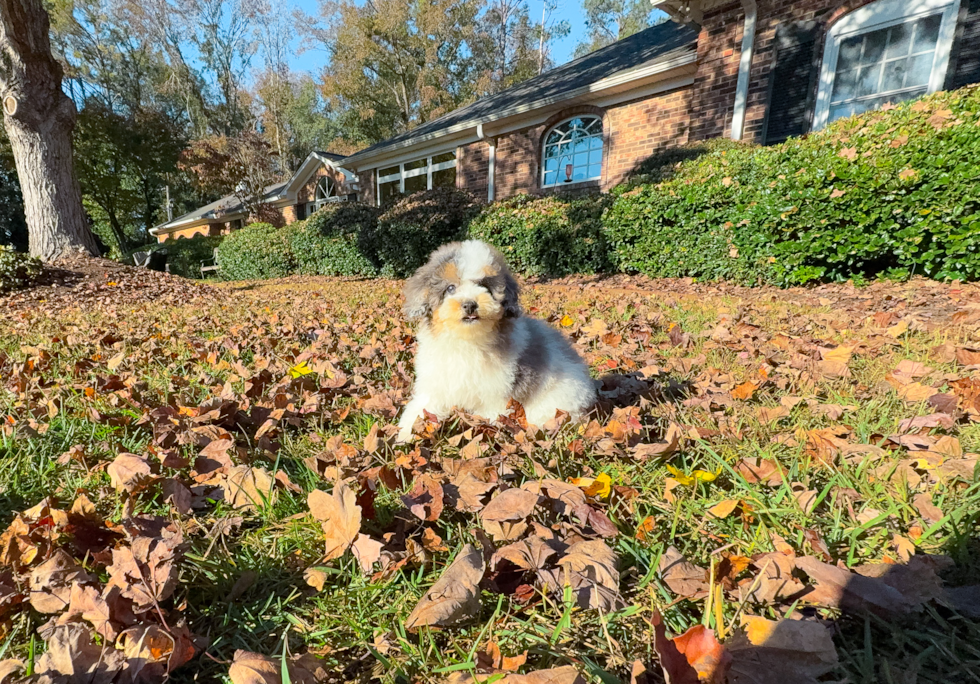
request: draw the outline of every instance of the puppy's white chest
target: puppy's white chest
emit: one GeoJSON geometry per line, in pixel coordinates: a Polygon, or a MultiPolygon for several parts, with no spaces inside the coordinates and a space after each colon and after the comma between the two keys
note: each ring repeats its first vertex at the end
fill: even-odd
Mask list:
{"type": "Polygon", "coordinates": [[[492,419],[504,411],[512,388],[514,373],[513,365],[490,350],[479,345],[437,337],[420,340],[416,363],[416,380],[419,392],[428,395],[433,405],[431,409],[441,413],[456,407],[492,419]]]}

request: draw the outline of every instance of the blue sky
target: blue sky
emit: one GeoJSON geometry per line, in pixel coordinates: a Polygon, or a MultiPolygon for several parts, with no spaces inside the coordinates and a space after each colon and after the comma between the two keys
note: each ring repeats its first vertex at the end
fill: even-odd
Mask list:
{"type": "MultiPolygon", "coordinates": [[[[553,16],[567,20],[571,27],[571,33],[563,39],[552,44],[552,55],[556,63],[560,64],[570,60],[577,44],[586,35],[586,28],[581,16],[581,0],[558,0],[559,5],[553,16]]],[[[300,54],[293,54],[289,63],[293,71],[307,71],[316,75],[326,62],[326,55],[322,50],[310,49],[300,54]]],[[[291,0],[291,6],[312,15],[317,15],[318,0],[291,0]]],[[[528,0],[529,14],[534,21],[539,21],[542,9],[542,0],[528,0]]]]}

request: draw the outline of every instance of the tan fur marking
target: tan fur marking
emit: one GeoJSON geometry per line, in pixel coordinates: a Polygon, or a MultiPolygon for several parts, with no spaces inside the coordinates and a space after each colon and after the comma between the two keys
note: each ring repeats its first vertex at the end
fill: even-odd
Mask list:
{"type": "Polygon", "coordinates": [[[454,261],[447,261],[442,267],[440,273],[441,276],[444,280],[456,283],[460,282],[457,266],[454,261]]]}
{"type": "Polygon", "coordinates": [[[484,275],[488,277],[495,277],[499,274],[499,270],[492,265],[488,264],[488,265],[484,266],[483,271],[484,275]]]}

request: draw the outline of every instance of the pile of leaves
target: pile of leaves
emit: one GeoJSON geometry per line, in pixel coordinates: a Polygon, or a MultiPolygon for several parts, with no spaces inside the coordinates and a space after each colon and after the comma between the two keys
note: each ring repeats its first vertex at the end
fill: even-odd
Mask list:
{"type": "Polygon", "coordinates": [[[529,426],[518,403],[498,417],[424,415],[408,445],[394,443],[395,421],[410,392],[414,331],[401,317],[398,282],[311,279],[198,288],[197,300],[150,307],[43,308],[32,301],[10,300],[0,328],[0,516],[0,625],[5,643],[0,681],[153,681],[310,682],[360,679],[543,682],[814,682],[823,677],[901,681],[924,668],[939,680],[962,681],[980,675],[972,645],[980,637],[979,484],[980,416],[980,288],[923,281],[785,291],[670,281],[572,279],[526,288],[525,309],[569,334],[598,379],[600,407],[581,425],[560,414],[543,426],[529,426]]]}
{"type": "Polygon", "coordinates": [[[114,261],[82,255],[73,255],[49,264],[42,264],[30,287],[0,296],[0,309],[11,315],[34,309],[53,312],[59,312],[66,308],[82,308],[90,311],[109,310],[116,316],[119,311],[131,308],[141,308],[147,304],[171,305],[188,303],[203,297],[213,298],[217,293],[209,287],[164,273],[124,265],[114,261]]]}

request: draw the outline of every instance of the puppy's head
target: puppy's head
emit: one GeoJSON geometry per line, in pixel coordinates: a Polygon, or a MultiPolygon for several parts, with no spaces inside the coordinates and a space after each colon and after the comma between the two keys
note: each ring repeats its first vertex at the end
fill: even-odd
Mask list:
{"type": "Polygon", "coordinates": [[[518,286],[500,253],[482,241],[470,240],[463,242],[444,245],[434,252],[426,263],[407,282],[405,292],[405,313],[411,319],[425,318],[435,332],[448,332],[469,337],[496,326],[501,319],[519,317],[518,286]]]}

